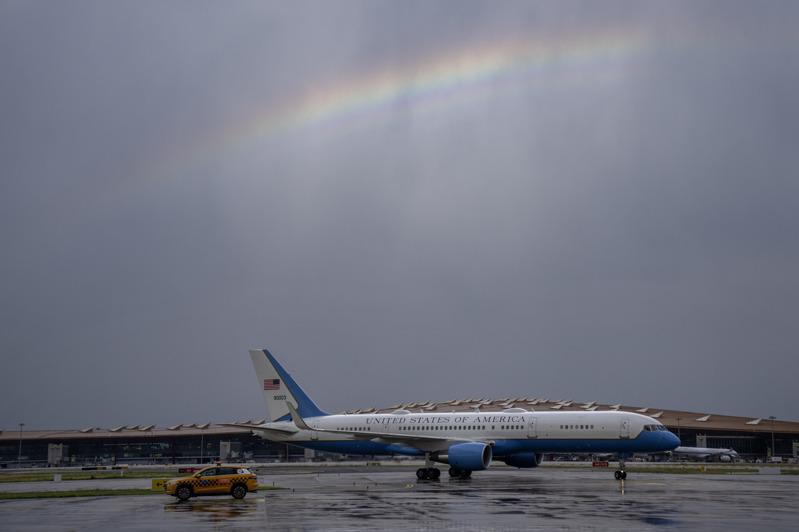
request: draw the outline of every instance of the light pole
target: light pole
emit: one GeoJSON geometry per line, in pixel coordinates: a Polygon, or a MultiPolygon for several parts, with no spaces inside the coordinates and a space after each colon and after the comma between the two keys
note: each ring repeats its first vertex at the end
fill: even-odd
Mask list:
{"type": "Polygon", "coordinates": [[[18,458],[18,468],[21,467],[22,437],[22,428],[23,428],[25,424],[23,423],[19,423],[19,437],[18,458]]]}
{"type": "Polygon", "coordinates": [[[775,443],[774,430],[774,426],[775,416],[769,416],[769,418],[768,418],[771,422],[771,438],[772,442],[771,449],[771,456],[774,457],[775,455],[775,443]]]}

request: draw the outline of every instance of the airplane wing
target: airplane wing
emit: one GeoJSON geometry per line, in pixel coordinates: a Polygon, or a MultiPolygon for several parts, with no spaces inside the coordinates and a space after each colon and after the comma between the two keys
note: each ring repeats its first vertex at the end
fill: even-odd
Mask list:
{"type": "Polygon", "coordinates": [[[490,445],[494,441],[487,441],[464,438],[431,436],[425,435],[411,435],[370,431],[353,431],[345,430],[313,428],[308,426],[292,404],[287,402],[287,406],[290,412],[293,421],[300,429],[322,432],[351,435],[359,438],[381,440],[390,443],[399,443],[425,450],[442,450],[448,447],[450,442],[455,442],[462,443],[479,441],[490,445]]]}
{"type": "Polygon", "coordinates": [[[298,431],[288,428],[264,427],[260,425],[240,423],[219,423],[219,425],[223,426],[246,429],[263,432],[268,434],[269,432],[285,436],[294,434],[298,431]]]}

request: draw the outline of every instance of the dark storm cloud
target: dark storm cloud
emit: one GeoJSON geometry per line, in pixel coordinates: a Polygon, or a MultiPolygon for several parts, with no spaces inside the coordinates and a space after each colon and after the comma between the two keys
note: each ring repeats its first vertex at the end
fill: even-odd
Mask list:
{"type": "Polygon", "coordinates": [[[799,131],[796,8],[792,3],[537,3],[429,2],[245,3],[5,3],[0,6],[0,316],[1,390],[0,425],[62,426],[189,422],[263,416],[246,349],[269,346],[321,404],[329,409],[470,396],[530,395],[796,419],[797,330],[799,186],[795,140],[799,131]],[[205,142],[260,110],[309,90],[385,69],[408,69],[433,56],[517,35],[556,38],[614,30],[643,33],[647,45],[598,67],[562,65],[453,92],[430,102],[404,97],[377,109],[245,142],[205,142]]]}

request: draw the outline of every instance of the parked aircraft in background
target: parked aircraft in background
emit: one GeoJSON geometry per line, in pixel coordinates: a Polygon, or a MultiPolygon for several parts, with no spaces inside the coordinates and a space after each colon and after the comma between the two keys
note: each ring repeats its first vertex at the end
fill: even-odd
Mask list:
{"type": "Polygon", "coordinates": [[[733,449],[719,448],[691,447],[679,446],[671,451],[672,456],[680,459],[685,458],[701,461],[706,461],[717,460],[721,462],[734,462],[740,459],[738,453],[733,449]]]}
{"type": "Polygon", "coordinates": [[[469,478],[472,472],[487,469],[495,458],[520,469],[539,466],[544,453],[613,453],[619,456],[619,468],[615,473],[616,479],[625,480],[624,459],[635,453],[652,453],[673,450],[680,444],[680,440],[655,419],[639,414],[619,411],[539,412],[516,408],[493,412],[413,413],[405,409],[383,414],[354,414],[332,415],[323,411],[314,403],[267,349],[249,351],[266,402],[269,421],[262,424],[231,424],[250,429],[268,440],[329,452],[370,455],[400,455],[424,457],[427,465],[416,472],[419,480],[438,479],[441,473],[433,463],[448,463],[450,477],[469,478]]]}

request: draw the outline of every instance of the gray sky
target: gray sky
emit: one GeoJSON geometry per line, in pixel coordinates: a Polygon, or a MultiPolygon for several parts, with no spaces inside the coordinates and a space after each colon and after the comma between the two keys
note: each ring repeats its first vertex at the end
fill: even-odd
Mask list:
{"type": "Polygon", "coordinates": [[[268,346],[321,406],[331,411],[408,401],[522,395],[799,419],[799,145],[799,5],[795,2],[202,2],[0,1],[0,427],[44,427],[221,421],[263,416],[263,407],[247,354],[248,347],[268,346]]]}

